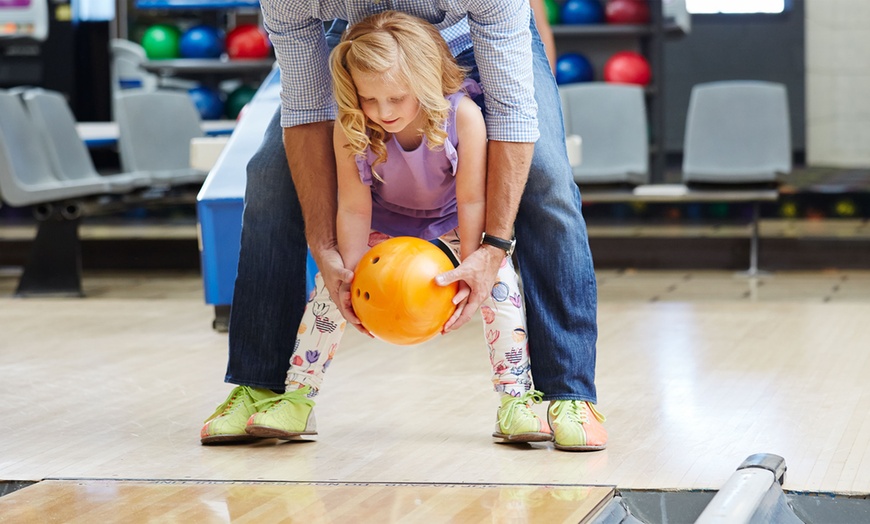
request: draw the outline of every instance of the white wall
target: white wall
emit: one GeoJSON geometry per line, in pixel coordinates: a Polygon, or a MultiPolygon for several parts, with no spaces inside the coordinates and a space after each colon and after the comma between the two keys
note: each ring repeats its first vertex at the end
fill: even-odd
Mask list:
{"type": "Polygon", "coordinates": [[[870,167],[870,0],[806,0],[806,104],[807,164],[817,166],[870,167]]]}

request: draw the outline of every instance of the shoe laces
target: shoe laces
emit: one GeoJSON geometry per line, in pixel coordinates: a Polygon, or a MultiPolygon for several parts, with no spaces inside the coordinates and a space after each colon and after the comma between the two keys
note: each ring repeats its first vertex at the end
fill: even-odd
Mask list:
{"type": "Polygon", "coordinates": [[[511,427],[515,416],[526,418],[537,418],[531,408],[531,403],[540,404],[543,400],[543,393],[535,390],[531,390],[518,397],[513,397],[504,403],[498,413],[498,421],[501,427],[511,427]]]}
{"type": "Polygon", "coordinates": [[[230,412],[237,408],[239,404],[236,403],[237,399],[242,395],[246,395],[251,396],[247,386],[238,386],[232,390],[224,402],[218,406],[215,410],[204,422],[206,423],[225,413],[230,412]]]}
{"type": "Polygon", "coordinates": [[[565,418],[569,421],[578,423],[582,425],[587,423],[590,411],[594,417],[600,422],[604,422],[605,417],[590,404],[585,401],[573,400],[564,400],[562,401],[556,401],[552,411],[556,422],[562,422],[565,418]]]}
{"type": "Polygon", "coordinates": [[[284,403],[303,404],[309,407],[314,407],[314,401],[306,396],[311,389],[308,387],[303,387],[295,390],[254,402],[253,406],[255,410],[263,412],[275,409],[280,405],[284,403]]]}

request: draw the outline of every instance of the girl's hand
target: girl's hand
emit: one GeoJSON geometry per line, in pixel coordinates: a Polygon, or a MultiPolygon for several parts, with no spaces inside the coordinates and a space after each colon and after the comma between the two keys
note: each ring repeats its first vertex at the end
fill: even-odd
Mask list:
{"type": "Polygon", "coordinates": [[[471,288],[463,281],[459,281],[459,287],[457,292],[453,299],[453,303],[457,306],[452,316],[448,320],[442,330],[442,334],[446,334],[448,331],[448,326],[451,326],[462,314],[468,302],[468,298],[471,292],[471,288]]]}
{"type": "Polygon", "coordinates": [[[504,251],[488,245],[483,245],[466,258],[457,268],[436,276],[436,284],[443,286],[455,282],[461,282],[460,290],[454,298],[454,302],[458,305],[464,301],[461,308],[459,307],[445,324],[443,334],[457,329],[466,323],[488,297],[496,280],[499,268],[504,258],[504,251]],[[468,288],[468,295],[463,297],[462,283],[468,288]]]}
{"type": "Polygon", "coordinates": [[[354,277],[353,272],[345,267],[341,256],[336,249],[326,249],[312,254],[332,300],[337,306],[343,317],[360,332],[372,338],[372,336],[363,326],[354,312],[350,300],[350,284],[354,277]]]}
{"type": "Polygon", "coordinates": [[[361,333],[371,338],[375,337],[364,327],[359,319],[354,312],[351,300],[351,281],[343,282],[340,284],[338,292],[340,302],[335,302],[338,304],[339,310],[347,321],[351,325],[361,333]]]}

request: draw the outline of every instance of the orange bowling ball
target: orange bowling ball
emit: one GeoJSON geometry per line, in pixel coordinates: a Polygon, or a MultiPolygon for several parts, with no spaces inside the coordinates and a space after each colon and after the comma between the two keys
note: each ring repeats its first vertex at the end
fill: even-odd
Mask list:
{"type": "Polygon", "coordinates": [[[442,287],[435,283],[434,276],[455,268],[450,258],[437,247],[428,241],[412,237],[395,237],[376,245],[365,254],[356,267],[354,279],[351,285],[351,301],[355,313],[365,328],[378,338],[397,345],[410,345],[423,342],[437,335],[456,308],[452,301],[458,290],[458,283],[442,287]]]}

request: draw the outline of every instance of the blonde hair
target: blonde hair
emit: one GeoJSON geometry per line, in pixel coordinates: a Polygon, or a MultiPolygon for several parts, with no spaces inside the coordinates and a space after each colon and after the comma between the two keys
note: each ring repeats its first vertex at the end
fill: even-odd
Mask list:
{"type": "Polygon", "coordinates": [[[449,114],[450,104],[444,96],[458,92],[467,72],[457,64],[443,38],[435,27],[422,19],[398,11],[386,11],[368,17],[348,29],[330,55],[330,67],[338,109],[338,122],[347,137],[350,151],[356,155],[365,155],[366,148],[370,147],[377,157],[373,166],[386,161],[387,156],[385,144],[387,134],[382,127],[367,119],[360,107],[357,90],[351,72],[384,75],[387,80],[405,83],[419,102],[421,111],[425,116],[425,122],[419,131],[426,137],[430,150],[442,146],[448,136],[443,126],[449,114]]]}

